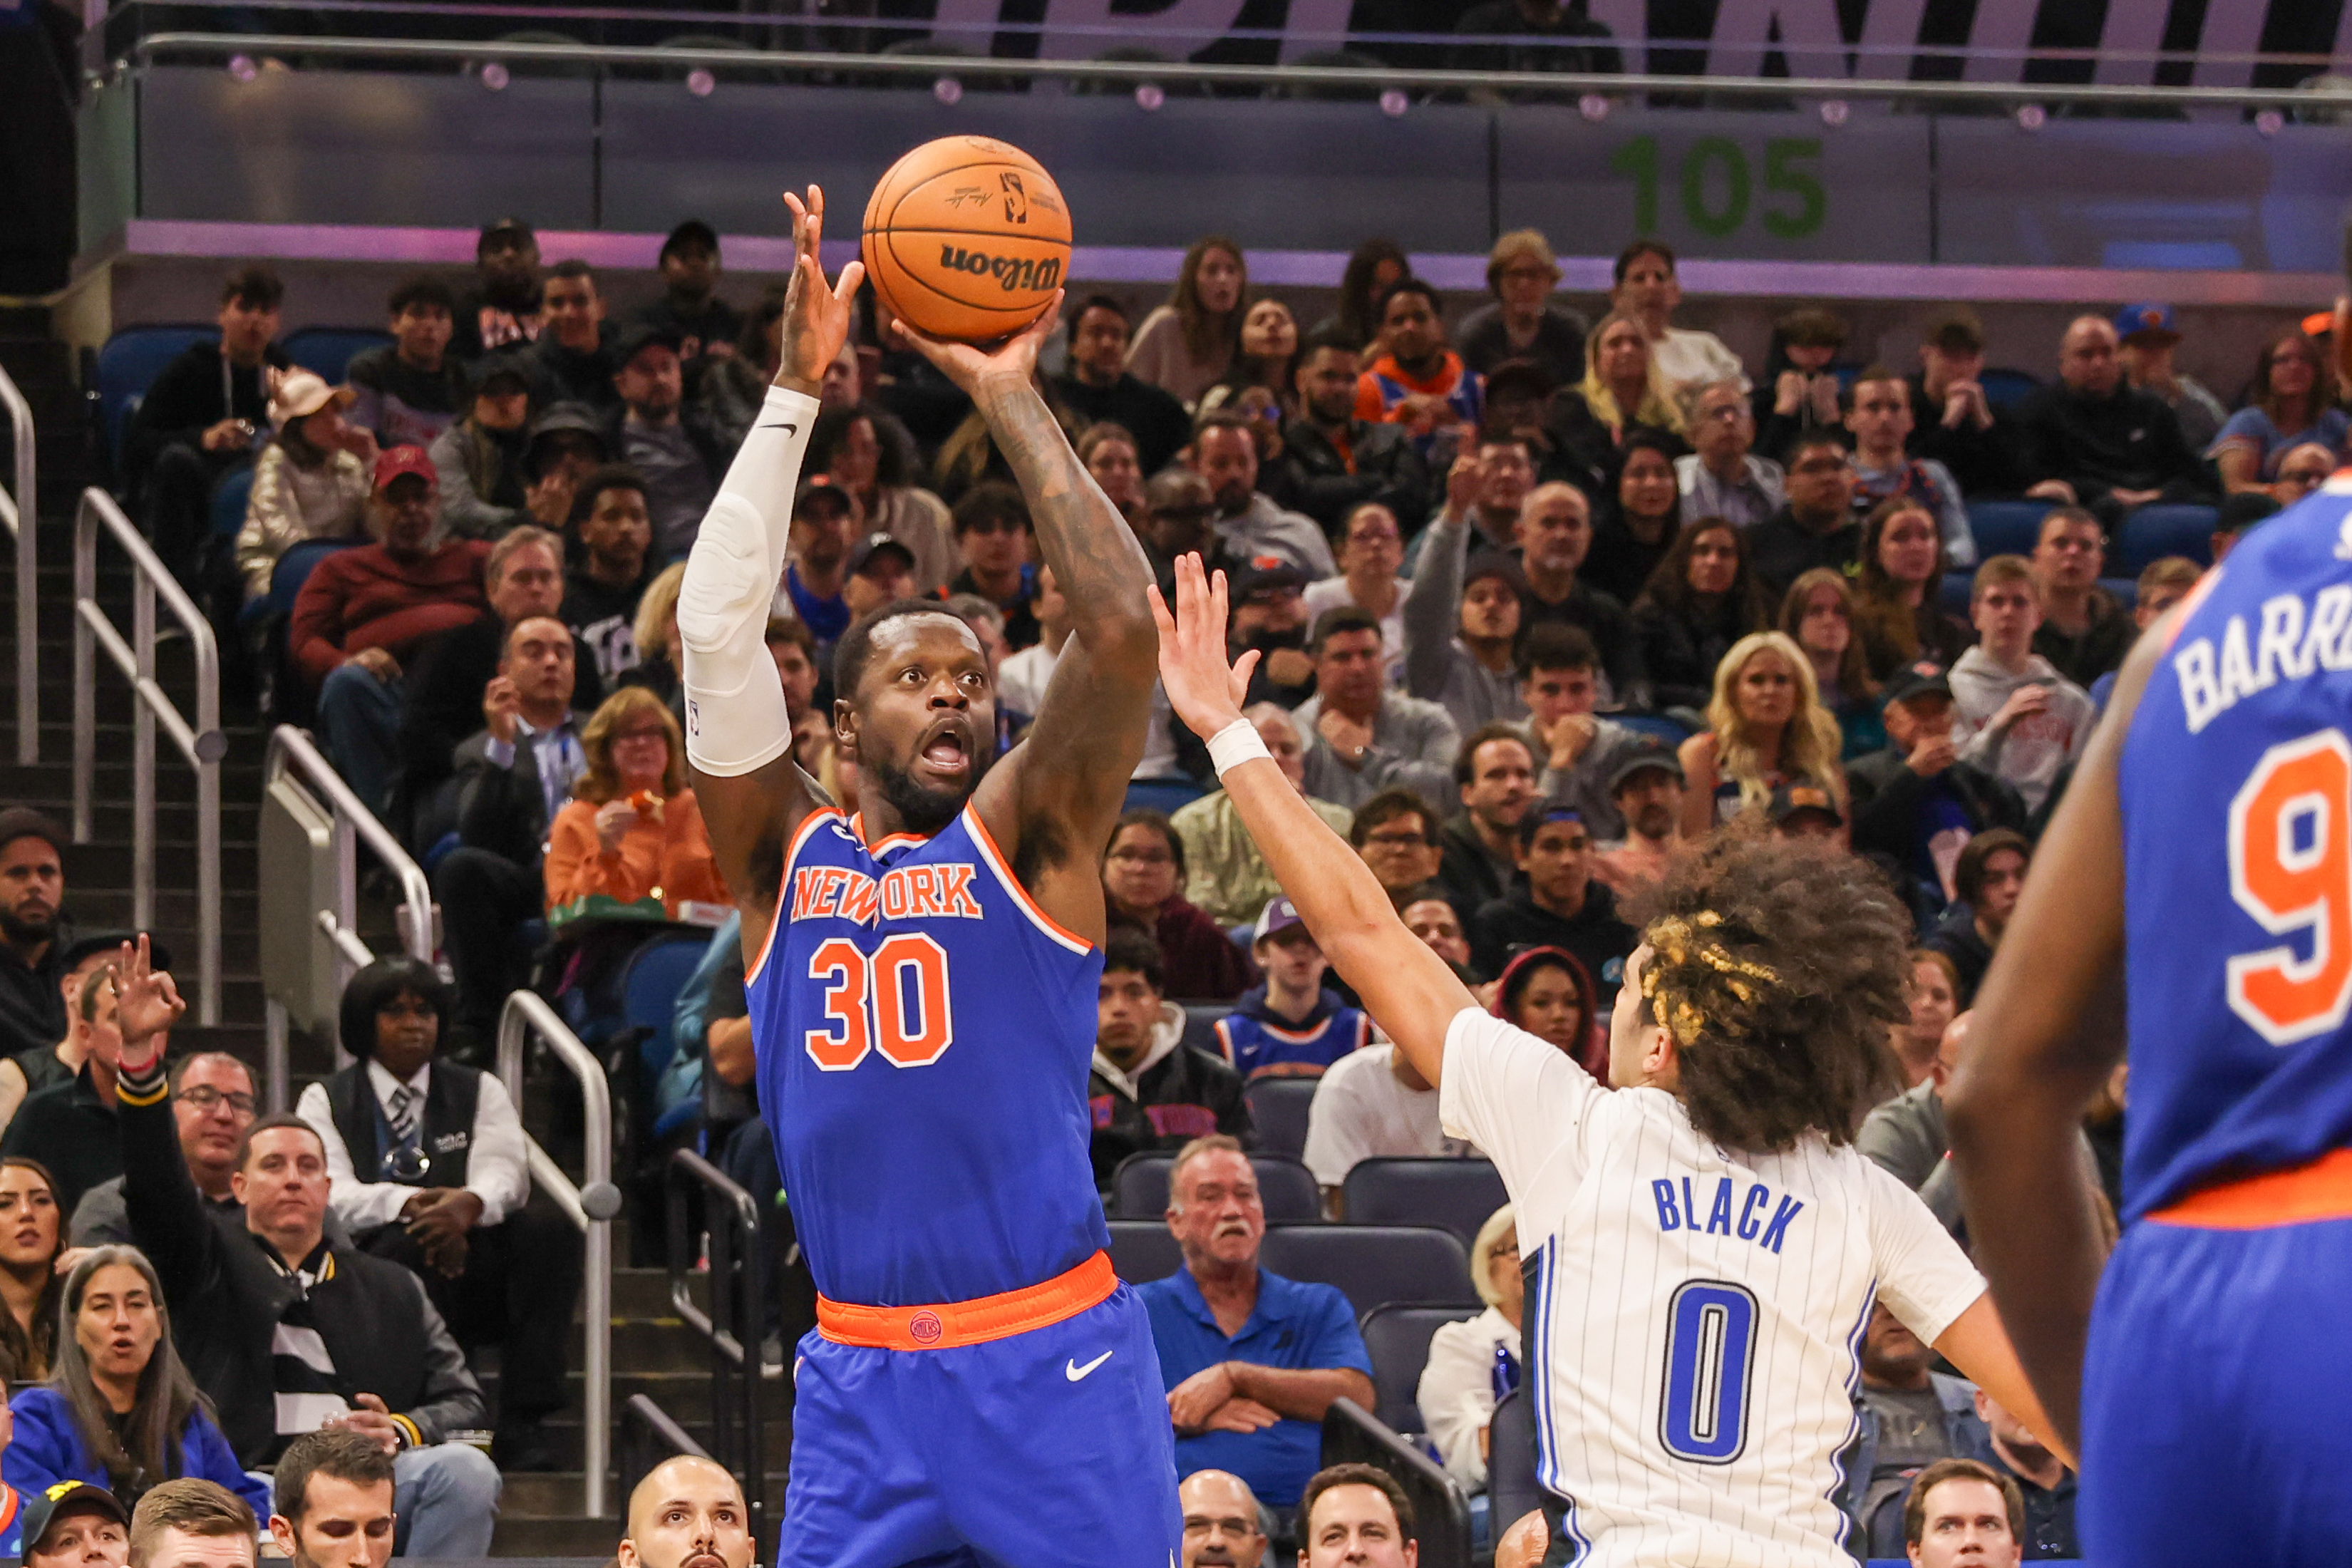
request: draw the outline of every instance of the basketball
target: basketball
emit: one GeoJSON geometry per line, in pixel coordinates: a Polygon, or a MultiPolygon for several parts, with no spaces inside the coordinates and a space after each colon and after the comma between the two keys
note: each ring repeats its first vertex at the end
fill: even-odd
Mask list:
{"type": "Polygon", "coordinates": [[[927,142],[898,159],[877,184],[865,212],[862,253],[866,271],[881,302],[897,317],[933,338],[976,343],[999,339],[1027,327],[1046,310],[1067,271],[1072,233],[1067,207],[1051,175],[1032,157],[1007,143],[972,134],[927,142]]]}

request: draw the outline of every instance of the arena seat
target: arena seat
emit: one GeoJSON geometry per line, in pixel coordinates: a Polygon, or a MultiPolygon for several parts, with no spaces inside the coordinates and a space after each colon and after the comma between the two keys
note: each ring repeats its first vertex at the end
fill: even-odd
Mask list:
{"type": "Polygon", "coordinates": [[[1427,1430],[1417,1404],[1417,1388],[1434,1331],[1443,1324],[1470,1321],[1483,1310],[1483,1303],[1474,1300],[1458,1303],[1388,1303],[1365,1315],[1360,1327],[1373,1367],[1377,1405],[1373,1413],[1384,1423],[1402,1434],[1418,1434],[1427,1430]]]}
{"type": "Polygon", "coordinates": [[[1120,1279],[1132,1287],[1173,1275],[1182,1265],[1180,1245],[1162,1221],[1111,1219],[1108,1223],[1109,1237],[1108,1254],[1120,1279]]]}
{"type": "Polygon", "coordinates": [[[124,430],[149,386],[170,361],[193,343],[217,341],[219,333],[216,325],[142,325],[114,333],[97,353],[96,392],[100,435],[110,461],[118,476],[121,473],[121,442],[124,430]]]}
{"type": "MultiPolygon", "coordinates": [[[[708,933],[679,932],[657,938],[630,953],[617,984],[625,1029],[650,1031],[637,1040],[635,1093],[649,1105],[654,1085],[677,1051],[672,1030],[678,998],[686,983],[710,948],[708,933]]],[[[690,1101],[673,1110],[670,1126],[656,1125],[651,1131],[659,1137],[700,1107],[690,1101]]]]}
{"type": "Polygon", "coordinates": [[[223,479],[215,493],[212,503],[211,527],[215,537],[233,540],[244,524],[255,476],[254,468],[248,465],[233,471],[223,479]]]}
{"type": "Polygon", "coordinates": [[[2008,411],[2013,409],[2025,396],[2042,384],[2041,379],[2021,369],[1991,367],[1980,372],[1978,379],[1985,393],[1988,403],[1996,410],[2008,411]]]}
{"type": "MultiPolygon", "coordinates": [[[[1295,1157],[1260,1152],[1249,1156],[1260,1185],[1261,1198],[1269,1224],[1318,1224],[1322,1218],[1320,1193],[1310,1173],[1295,1157]]],[[[1147,1151],[1125,1157],[1112,1174],[1110,1212],[1119,1218],[1159,1221],[1168,1206],[1170,1179],[1175,1159],[1174,1152],[1147,1151]]]]}
{"type": "Polygon", "coordinates": [[[1244,1098],[1250,1109],[1260,1148],[1265,1152],[1297,1157],[1304,1152],[1312,1100],[1318,1079],[1290,1078],[1261,1078],[1245,1084],[1244,1098]]]}
{"type": "Polygon", "coordinates": [[[2096,584],[2122,607],[2129,611],[2137,604],[2137,581],[2135,577],[2102,577],[2096,584]]]}
{"type": "Polygon", "coordinates": [[[1965,622],[1969,621],[1974,572],[1955,570],[1944,573],[1937,593],[1937,606],[1965,622]]]}
{"type": "Polygon", "coordinates": [[[1344,1214],[1349,1224],[1439,1226],[1453,1232],[1467,1249],[1488,1217],[1509,1199],[1493,1163],[1482,1159],[1379,1157],[1362,1160],[1349,1170],[1343,1183],[1344,1214]]]}
{"type": "Polygon", "coordinates": [[[1533,1411],[1524,1385],[1505,1396],[1496,1405],[1489,1426],[1488,1498],[1493,1531],[1497,1536],[1520,1516],[1543,1505],[1544,1489],[1538,1480],[1533,1411]]]}
{"type": "Polygon", "coordinates": [[[2138,507],[2124,519],[2117,540],[2118,567],[2123,575],[2135,579],[2153,562],[2168,556],[2184,556],[2201,565],[2210,564],[2211,537],[2219,523],[2219,510],[2206,505],[2158,503],[2138,507]]]}
{"type": "Polygon", "coordinates": [[[1967,508],[1971,532],[1978,544],[1979,561],[2001,553],[2031,554],[2036,543],[2042,517],[2057,503],[2045,500],[1969,501],[1967,508]]]}
{"type": "Polygon", "coordinates": [[[394,342],[391,334],[379,329],[307,327],[287,335],[282,345],[294,363],[315,373],[332,384],[343,382],[349,361],[362,352],[394,342]]]}
{"type": "Polygon", "coordinates": [[[1677,746],[1692,733],[1689,728],[1673,718],[1657,714],[1616,713],[1609,716],[1613,721],[1626,729],[1670,746],[1677,746]]]}
{"type": "Polygon", "coordinates": [[[1262,1267],[1287,1278],[1333,1285],[1346,1295],[1360,1317],[1388,1302],[1475,1300],[1465,1248],[1451,1231],[1433,1226],[1288,1226],[1268,1229],[1261,1252],[1262,1267]]]}

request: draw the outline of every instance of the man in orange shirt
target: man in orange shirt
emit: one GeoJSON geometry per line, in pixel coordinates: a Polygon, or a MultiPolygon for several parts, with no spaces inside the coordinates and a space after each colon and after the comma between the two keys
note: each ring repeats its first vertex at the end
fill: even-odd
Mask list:
{"type": "Polygon", "coordinates": [[[1450,463],[1462,437],[1476,429],[1484,412],[1483,380],[1446,347],[1440,297],[1433,287],[1410,277],[1391,287],[1381,307],[1381,338],[1390,351],[1376,359],[1359,379],[1356,411],[1360,419],[1402,424],[1433,468],[1450,463]]]}

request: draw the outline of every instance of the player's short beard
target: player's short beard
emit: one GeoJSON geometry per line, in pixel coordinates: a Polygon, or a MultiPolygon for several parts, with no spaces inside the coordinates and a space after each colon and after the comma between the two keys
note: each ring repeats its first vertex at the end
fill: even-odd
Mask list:
{"type": "Polygon", "coordinates": [[[898,816],[903,831],[927,837],[938,834],[953,822],[967,802],[982,770],[975,768],[970,787],[950,789],[927,785],[918,781],[908,768],[877,760],[867,768],[883,798],[898,816]]]}

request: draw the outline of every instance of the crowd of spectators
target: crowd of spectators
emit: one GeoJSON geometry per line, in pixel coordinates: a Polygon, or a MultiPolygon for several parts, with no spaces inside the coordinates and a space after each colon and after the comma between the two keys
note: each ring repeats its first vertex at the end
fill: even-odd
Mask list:
{"type": "MultiPolygon", "coordinates": [[[[2331,472],[2349,431],[2326,353],[2291,327],[2268,341],[2236,407],[2174,367],[2175,319],[2161,304],[2070,322],[2042,385],[2016,400],[1988,392],[1982,326],[1964,305],[1922,321],[1915,364],[1854,363],[1832,310],[1790,312],[1759,365],[1683,325],[1675,254],[1645,240],[1618,257],[1607,311],[1592,322],[1553,300],[1562,269],[1541,233],[1496,242],[1484,301],[1445,298],[1383,240],[1350,258],[1336,313],[1306,328],[1221,236],[1193,245],[1166,302],[1139,320],[1108,294],[1072,299],[1042,391],[1162,578],[1192,550],[1232,578],[1234,652],[1257,651],[1247,716],[1296,788],[1361,854],[1412,928],[1502,1014],[1591,1066],[1636,933],[1627,916],[1679,847],[1722,826],[1810,837],[1874,863],[1917,920],[1915,1018],[1890,1041],[1911,1088],[1875,1114],[1864,1143],[1953,1224],[1939,1096],[2026,867],[2132,641],[2200,569],[2175,556],[2114,582],[2135,512],[2167,502],[2223,503],[2210,552],[2331,472]],[[2027,551],[1987,549],[1970,510],[1993,500],[2043,507],[2027,551]]],[[[297,1263],[341,1382],[370,1391],[323,1425],[397,1436],[404,1533],[495,1497],[446,1436],[488,1420],[462,1352],[502,1341],[501,1460],[541,1462],[536,1422],[559,1404],[578,1244],[530,1188],[511,1106],[481,1066],[505,995],[534,984],[587,1005],[646,933],[716,925],[648,1100],[666,1126],[709,1116],[721,1163],[773,1190],[763,1127],[709,1110],[752,1076],[736,930],[684,766],[676,605],[680,562],[780,356],[781,290],[740,314],[720,298],[717,236],[686,222],[662,246],[663,297],[618,321],[585,262],[543,264],[528,226],[486,226],[469,285],[411,278],[386,300],[391,343],[352,359],[341,385],[289,366],[275,344],[283,289],[264,267],[238,268],[223,286],[219,335],[168,366],[129,423],[122,475],[164,559],[205,590],[281,714],[310,721],[328,757],[432,873],[454,984],[413,965],[353,980],[343,1037],[361,1062],[304,1095],[299,1118],[254,1120],[251,1078],[230,1058],[192,1057],[160,1088],[160,1027],[126,1030],[119,932],[83,942],[64,926],[59,834],[35,813],[0,812],[0,1212],[38,1208],[94,1252],[63,1284],[65,1319],[142,1292],[219,1406],[217,1431],[169,1412],[155,1431],[253,1465],[320,1424],[261,1341],[291,1300],[267,1255],[297,1263]],[[215,536],[211,498],[249,467],[243,525],[215,536]]],[[[1312,1422],[1368,1370],[1345,1304],[1257,1269],[1252,1079],[1317,1079],[1304,1160],[1337,1219],[1349,1168],[1377,1155],[1475,1156],[1328,967],[1165,700],[1100,872],[1110,920],[1089,1093],[1098,1181],[1137,1152],[1178,1154],[1170,1213],[1186,1268],[1150,1295],[1200,1528],[1223,1542],[1304,1497],[1299,1543],[1315,1551],[1312,1422]]],[[[767,637],[795,718],[795,756],[829,789],[853,788],[856,763],[832,743],[830,649],[857,614],[904,595],[937,596],[980,634],[997,680],[999,746],[1018,743],[1070,633],[1069,607],[1035,556],[1026,506],[973,411],[870,310],[828,375],[767,637]]],[[[2013,1421],[1929,1377],[1890,1319],[1864,1361],[1872,1458],[1850,1472],[1857,1523],[1894,1551],[1988,1488],[2040,1555],[2058,1480],[2013,1421]]],[[[1478,1238],[1473,1278],[1488,1309],[1432,1360],[1422,1404],[1433,1448],[1465,1484],[1481,1479],[1494,1352],[1517,1339],[1516,1242],[1507,1210],[1478,1238]]],[[[37,1380],[62,1365],[58,1291],[0,1244],[0,1355],[37,1380]]],[[[1473,31],[1544,33],[1555,14],[1513,0],[1473,31]]]]}

